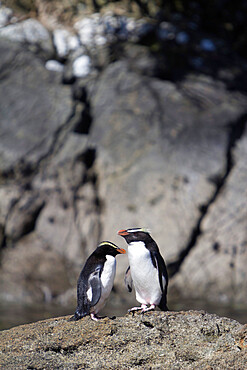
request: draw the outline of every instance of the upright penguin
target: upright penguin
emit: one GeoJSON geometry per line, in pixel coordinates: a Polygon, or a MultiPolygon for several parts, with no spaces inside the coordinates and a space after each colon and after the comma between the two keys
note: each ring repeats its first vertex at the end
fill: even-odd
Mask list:
{"type": "Polygon", "coordinates": [[[135,288],[137,301],[141,303],[141,307],[134,307],[128,311],[142,310],[144,312],[154,309],[157,305],[162,311],[167,311],[167,296],[168,276],[165,263],[159,251],[157,244],[152,238],[147,230],[143,228],[131,228],[118,231],[118,235],[122,236],[128,244],[128,252],[129,266],[125,275],[125,284],[130,293],[132,290],[132,280],[135,288]]]}
{"type": "Polygon", "coordinates": [[[98,321],[99,317],[97,315],[99,311],[103,308],[112,289],[116,271],[116,260],[115,258],[117,254],[126,254],[125,250],[118,247],[114,244],[108,241],[105,241],[100,243],[93,253],[88,258],[80,274],[77,284],[77,308],[74,315],[70,320],[78,320],[89,314],[93,320],[98,321]]]}

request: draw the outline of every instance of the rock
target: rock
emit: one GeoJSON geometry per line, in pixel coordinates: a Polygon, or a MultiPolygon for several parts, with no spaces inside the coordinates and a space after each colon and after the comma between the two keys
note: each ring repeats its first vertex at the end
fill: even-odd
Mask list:
{"type": "Polygon", "coordinates": [[[79,40],[77,36],[72,34],[68,31],[65,29],[55,29],[53,33],[53,37],[54,43],[57,53],[60,58],[63,58],[68,56],[70,52],[76,50],[79,46],[79,40]]]}
{"type": "Polygon", "coordinates": [[[140,226],[149,227],[167,262],[174,262],[190,241],[195,225],[200,217],[204,205],[207,204],[216,191],[216,185],[213,179],[224,175],[227,162],[228,132],[226,128],[232,121],[237,120],[246,109],[246,99],[236,94],[228,92],[222,83],[217,83],[210,78],[192,76],[181,83],[179,88],[173,83],[143,76],[129,70],[127,62],[116,62],[105,70],[91,94],[92,114],[94,118],[90,136],[91,143],[97,147],[96,171],[98,175],[99,195],[103,202],[102,219],[102,239],[112,235],[113,241],[120,243],[119,239],[113,235],[113,230],[129,227],[140,226]]]}
{"type": "Polygon", "coordinates": [[[12,243],[20,239],[23,235],[27,234],[33,230],[35,226],[36,219],[38,218],[40,212],[44,205],[44,200],[39,198],[39,193],[27,191],[22,193],[21,199],[15,203],[11,208],[8,214],[8,219],[6,223],[5,234],[8,239],[8,242],[12,243]]]}
{"type": "Polygon", "coordinates": [[[75,30],[77,31],[82,45],[90,47],[90,46],[99,45],[105,44],[107,41],[103,34],[104,34],[104,26],[102,22],[99,14],[94,14],[94,15],[90,17],[86,17],[76,22],[74,25],[75,30]]]}
{"type": "Polygon", "coordinates": [[[80,19],[74,24],[74,28],[78,34],[82,45],[86,46],[88,48],[97,47],[101,47],[108,43],[109,44],[119,41],[124,41],[137,42],[155,30],[155,26],[142,19],[137,20],[133,18],[114,14],[113,12],[107,12],[102,15],[96,13],[88,17],[84,17],[80,19]]]}
{"type": "Polygon", "coordinates": [[[158,28],[157,33],[158,39],[163,40],[161,41],[167,40],[171,40],[175,39],[177,31],[176,27],[172,24],[173,23],[162,21],[164,22],[161,22],[158,28]]]}
{"type": "Polygon", "coordinates": [[[36,48],[38,44],[40,48],[50,54],[52,53],[53,49],[51,40],[50,35],[47,29],[38,21],[34,19],[27,19],[27,20],[13,24],[8,25],[0,29],[0,37],[2,37],[14,41],[31,44],[36,46],[36,48]]]}
{"type": "Polygon", "coordinates": [[[62,129],[71,113],[72,107],[72,103],[70,99],[70,89],[65,86],[60,86],[58,81],[45,69],[41,60],[30,52],[26,51],[19,45],[0,39],[1,61],[1,76],[6,76],[1,81],[1,92],[0,107],[2,114],[2,120],[1,133],[4,137],[0,144],[0,165],[1,171],[7,172],[16,166],[22,164],[23,167],[31,167],[37,164],[43,158],[49,154],[52,149],[57,132],[62,129]],[[63,104],[56,104],[59,100],[63,104]]]}
{"type": "Polygon", "coordinates": [[[46,69],[52,71],[63,72],[64,68],[64,65],[61,63],[55,60],[48,60],[45,64],[46,69]]]}
{"type": "Polygon", "coordinates": [[[86,55],[82,55],[75,59],[73,63],[73,75],[76,77],[85,77],[90,74],[91,68],[91,62],[90,57],[86,55]]]}
{"type": "MultiPolygon", "coordinates": [[[[65,301],[70,296],[83,263],[101,239],[107,239],[119,244],[117,229],[136,226],[148,226],[168,265],[170,276],[170,288],[188,295],[228,301],[247,302],[242,287],[246,287],[245,254],[246,235],[244,221],[246,217],[245,176],[246,168],[242,158],[246,153],[246,142],[243,138],[244,127],[239,130],[239,120],[246,118],[246,95],[240,92],[246,90],[244,75],[245,62],[234,57],[226,42],[200,30],[199,24],[186,21],[177,14],[162,22],[162,18],[149,24],[145,19],[136,20],[111,13],[78,16],[78,22],[67,31],[61,24],[54,31],[54,26],[64,19],[74,19],[78,3],[38,1],[37,6],[39,19],[53,24],[54,48],[49,33],[37,20],[30,19],[13,24],[5,24],[0,31],[0,80],[1,84],[0,107],[1,111],[0,174],[0,226],[1,258],[5,265],[0,268],[1,289],[0,296],[13,301],[18,297],[19,302],[49,300],[65,301]],[[210,273],[205,269],[197,270],[204,260],[204,251],[208,251],[207,267],[210,273]],[[39,259],[48,264],[37,273],[36,264],[39,259]],[[25,256],[28,265],[11,263],[25,256]],[[192,271],[192,278],[187,285],[187,271],[192,271]],[[53,286],[52,274],[59,277],[53,286]],[[233,208],[238,217],[230,217],[233,208]],[[231,164],[233,155],[236,162],[231,164]],[[222,208],[226,217],[222,218],[222,208]],[[53,58],[65,64],[59,64],[53,58]]],[[[127,258],[122,258],[118,265],[116,290],[121,291],[123,274],[127,266],[127,258]]]]}
{"type": "Polygon", "coordinates": [[[31,303],[55,299],[60,295],[64,296],[67,290],[74,286],[86,255],[96,248],[99,238],[99,222],[97,193],[92,174],[92,180],[87,172],[92,165],[94,156],[94,148],[88,149],[86,132],[88,124],[85,105],[79,101],[73,108],[70,86],[61,85],[61,74],[47,71],[41,59],[17,44],[0,39],[1,59],[1,93],[0,105],[2,114],[1,129],[0,155],[1,184],[0,191],[0,237],[2,249],[1,260],[4,264],[0,270],[1,281],[0,294],[2,300],[31,303]]]}
{"type": "Polygon", "coordinates": [[[233,320],[208,314],[202,311],[179,312],[151,312],[144,315],[140,314],[128,315],[114,319],[105,318],[98,322],[94,322],[88,317],[76,322],[69,322],[67,317],[56,318],[17,327],[0,332],[0,363],[2,368],[66,368],[73,369],[78,368],[101,369],[144,368],[158,369],[162,368],[185,369],[224,368],[240,369],[245,367],[247,359],[247,327],[233,320]]]}
{"type": "Polygon", "coordinates": [[[174,277],[171,288],[177,289],[181,295],[195,297],[205,297],[211,301],[220,300],[226,303],[233,302],[246,303],[247,277],[246,265],[247,261],[247,193],[246,189],[247,177],[247,166],[246,162],[247,154],[247,136],[246,132],[233,150],[233,167],[226,181],[222,190],[211,206],[202,223],[201,228],[202,233],[195,247],[187,257],[184,262],[178,274],[174,277]]]}
{"type": "Polygon", "coordinates": [[[12,9],[5,7],[4,7],[0,5],[0,27],[3,27],[7,25],[10,21],[12,17],[13,13],[12,9]]]}
{"type": "Polygon", "coordinates": [[[30,233],[18,241],[15,245],[15,248],[10,248],[3,254],[1,260],[3,264],[1,271],[0,287],[1,297],[1,301],[8,302],[15,302],[29,304],[36,302],[50,302],[70,288],[70,278],[76,279],[76,275],[73,271],[69,269],[69,265],[64,257],[60,253],[53,250],[42,238],[38,238],[35,233],[30,233]]]}

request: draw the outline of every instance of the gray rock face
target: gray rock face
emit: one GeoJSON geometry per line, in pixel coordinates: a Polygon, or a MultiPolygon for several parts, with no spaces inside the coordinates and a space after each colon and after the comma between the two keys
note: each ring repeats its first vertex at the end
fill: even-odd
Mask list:
{"type": "Polygon", "coordinates": [[[1,258],[2,262],[0,290],[1,299],[6,300],[24,302],[49,301],[64,293],[75,284],[83,260],[97,245],[99,231],[95,190],[86,169],[88,153],[86,136],[74,131],[84,108],[83,104],[73,105],[70,87],[60,84],[61,75],[53,74],[47,71],[40,59],[16,44],[1,40],[1,93],[0,105],[2,117],[1,124],[0,161],[1,175],[0,202],[1,244],[6,247],[2,252],[1,258]]]}
{"type": "Polygon", "coordinates": [[[247,273],[246,269],[247,261],[247,210],[246,206],[247,202],[247,166],[246,162],[247,154],[247,135],[245,134],[234,149],[234,159],[235,165],[231,172],[225,185],[216,200],[211,206],[202,224],[202,234],[198,241],[196,247],[186,259],[180,271],[174,279],[172,283],[179,291],[183,295],[188,295],[196,297],[201,297],[205,295],[211,299],[219,299],[226,302],[231,301],[246,302],[247,278],[247,273]],[[197,289],[193,289],[196,285],[197,289]]]}
{"type": "Polygon", "coordinates": [[[65,124],[71,114],[72,106],[70,98],[70,90],[68,87],[58,88],[58,81],[55,82],[53,77],[47,72],[39,59],[34,57],[32,53],[24,51],[22,47],[0,39],[1,45],[0,44],[2,58],[1,59],[1,88],[2,90],[0,106],[2,116],[1,123],[1,133],[2,137],[0,151],[0,166],[2,171],[8,171],[23,160],[26,164],[31,166],[38,162],[52,150],[55,135],[65,124]],[[58,100],[64,102],[59,107],[57,104],[58,100]]]}
{"type": "Polygon", "coordinates": [[[129,315],[112,320],[107,318],[95,323],[87,317],[77,322],[68,322],[68,317],[62,317],[39,322],[10,329],[0,333],[0,363],[2,368],[67,368],[71,369],[82,368],[94,369],[98,368],[107,369],[138,369],[142,368],[157,369],[165,368],[180,369],[204,369],[208,367],[213,368],[242,369],[246,368],[247,354],[246,342],[247,338],[247,327],[233,320],[210,315],[204,312],[191,311],[183,312],[152,312],[144,314],[129,315]]]}
{"type": "Polygon", "coordinates": [[[52,53],[52,44],[49,32],[41,23],[34,19],[28,19],[22,22],[18,22],[15,24],[10,24],[0,29],[0,37],[19,42],[26,43],[33,45],[39,45],[45,52],[52,53]]]}
{"type": "Polygon", "coordinates": [[[6,26],[11,19],[12,15],[13,15],[13,11],[9,8],[1,6],[0,7],[0,27],[2,27],[6,26]]]}
{"type": "Polygon", "coordinates": [[[226,156],[228,145],[228,133],[226,129],[227,124],[237,119],[245,110],[246,100],[233,93],[228,93],[222,84],[213,82],[210,78],[188,78],[179,87],[169,82],[144,77],[130,71],[126,63],[120,62],[108,67],[92,94],[93,126],[90,137],[93,144],[98,146],[98,154],[96,163],[99,180],[99,192],[104,205],[102,216],[103,238],[112,234],[112,230],[134,226],[149,226],[167,261],[174,261],[189,242],[193,230],[201,214],[201,207],[209,202],[216,190],[214,178],[223,176],[227,165],[226,156]]]}

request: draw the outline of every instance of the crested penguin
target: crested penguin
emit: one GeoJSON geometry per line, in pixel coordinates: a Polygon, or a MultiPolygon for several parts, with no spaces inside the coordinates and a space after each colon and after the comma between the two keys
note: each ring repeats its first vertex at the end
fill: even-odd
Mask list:
{"type": "Polygon", "coordinates": [[[168,311],[167,302],[167,296],[168,276],[166,266],[163,258],[160,253],[157,245],[150,235],[149,230],[142,228],[130,228],[128,229],[118,231],[118,235],[122,236],[126,241],[128,245],[128,252],[129,266],[126,271],[125,278],[125,285],[130,293],[132,290],[132,283],[134,284],[136,295],[136,300],[141,303],[141,307],[134,307],[129,310],[130,311],[142,310],[142,312],[153,310],[157,306],[163,311],[168,311]]]}
{"type": "Polygon", "coordinates": [[[70,320],[78,320],[85,316],[90,314],[91,318],[96,321],[99,321],[98,313],[104,306],[108,297],[112,289],[116,271],[116,260],[115,258],[117,254],[126,254],[125,250],[108,241],[105,241],[100,243],[93,253],[87,259],[78,279],[77,286],[77,308],[74,315],[70,320]]]}

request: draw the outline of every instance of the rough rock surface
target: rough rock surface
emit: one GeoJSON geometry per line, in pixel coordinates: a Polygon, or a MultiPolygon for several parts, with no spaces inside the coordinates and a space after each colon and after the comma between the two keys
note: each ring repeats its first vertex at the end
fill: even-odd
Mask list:
{"type": "Polygon", "coordinates": [[[42,60],[20,45],[0,38],[1,62],[1,83],[2,91],[0,103],[2,117],[1,122],[0,162],[1,176],[0,195],[0,237],[2,246],[0,295],[5,300],[24,302],[50,300],[65,292],[75,284],[82,262],[97,243],[99,231],[95,189],[89,170],[93,155],[88,149],[86,136],[77,129],[86,106],[81,103],[77,105],[71,100],[71,87],[61,84],[61,75],[46,71],[42,60]]]}
{"type": "Polygon", "coordinates": [[[66,123],[71,113],[72,107],[72,103],[70,99],[70,90],[67,86],[59,87],[59,81],[56,77],[45,70],[42,60],[29,51],[24,49],[21,45],[14,43],[4,39],[0,39],[0,46],[2,58],[0,62],[1,72],[1,88],[2,90],[0,106],[1,112],[1,132],[0,163],[1,171],[8,172],[12,169],[19,163],[23,161],[26,167],[35,165],[52,150],[55,135],[66,123]],[[64,103],[58,105],[57,102],[64,103]]]}
{"type": "Polygon", "coordinates": [[[77,322],[68,322],[68,317],[62,317],[13,328],[0,333],[0,364],[2,369],[12,368],[25,369],[57,368],[76,369],[94,369],[98,368],[107,369],[159,369],[163,368],[182,369],[203,369],[207,368],[242,369],[246,368],[247,356],[247,326],[240,324],[236,321],[214,315],[210,315],[203,311],[180,312],[151,312],[144,315],[140,314],[131,314],[113,319],[106,318],[96,323],[87,317],[77,322]]]}
{"type": "Polygon", "coordinates": [[[225,185],[211,206],[201,225],[202,234],[199,239],[196,247],[185,260],[180,271],[174,278],[172,286],[179,290],[179,294],[186,296],[187,294],[196,298],[207,295],[212,299],[219,299],[224,302],[228,300],[242,302],[246,302],[247,280],[247,210],[246,206],[247,200],[247,165],[246,161],[247,155],[247,131],[233,150],[233,159],[235,165],[231,172],[225,185]],[[192,289],[195,285],[198,289],[192,289]]]}
{"type": "MultiPolygon", "coordinates": [[[[96,170],[99,183],[99,194],[103,204],[102,217],[102,233],[104,239],[115,230],[136,225],[149,226],[168,264],[176,266],[176,262],[191,243],[198,222],[204,215],[208,205],[213,201],[219,189],[219,179],[223,179],[228,170],[229,163],[229,125],[241,118],[245,111],[246,99],[238,94],[229,93],[221,83],[217,83],[210,78],[194,76],[188,77],[178,87],[169,82],[143,76],[132,71],[125,62],[120,62],[108,67],[102,75],[91,96],[93,121],[90,139],[97,148],[96,170]]],[[[224,219],[220,221],[223,225],[223,229],[217,228],[215,219],[211,220],[214,228],[209,227],[212,236],[211,245],[215,243],[215,228],[222,234],[222,238],[229,241],[229,254],[233,254],[230,235],[242,235],[239,246],[244,252],[244,244],[246,240],[246,217],[242,217],[246,209],[246,171],[241,171],[245,161],[245,155],[239,155],[236,159],[240,166],[238,178],[233,173],[230,182],[239,181],[239,187],[227,203],[223,193],[222,200],[225,205],[224,219]],[[241,203],[241,222],[236,218],[231,219],[234,233],[227,227],[226,209],[232,215],[238,208],[241,203]],[[231,207],[234,198],[235,206],[231,207]]],[[[242,266],[239,271],[237,281],[233,274],[228,274],[227,285],[224,272],[228,272],[228,262],[225,269],[220,268],[221,255],[219,255],[218,271],[218,280],[212,272],[212,280],[208,280],[207,274],[200,272],[206,286],[194,289],[202,282],[191,279],[185,290],[187,295],[193,290],[194,294],[215,297],[207,287],[207,283],[214,287],[215,292],[223,291],[227,300],[240,300],[231,291],[242,290],[241,299],[245,301],[245,290],[241,276],[247,282],[242,266]]],[[[214,263],[210,266],[210,253],[207,261],[203,256],[206,249],[202,248],[201,257],[193,260],[195,270],[199,275],[197,266],[203,263],[206,272],[210,268],[215,274],[214,263]]],[[[184,287],[184,274],[180,272],[181,291],[184,287]]],[[[190,278],[190,267],[186,275],[190,278]]],[[[246,148],[246,143],[242,142],[242,147],[246,148]]],[[[243,265],[247,262],[243,259],[243,265]]]]}

